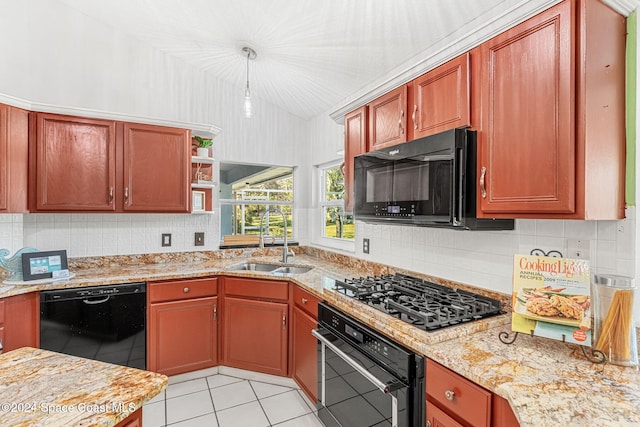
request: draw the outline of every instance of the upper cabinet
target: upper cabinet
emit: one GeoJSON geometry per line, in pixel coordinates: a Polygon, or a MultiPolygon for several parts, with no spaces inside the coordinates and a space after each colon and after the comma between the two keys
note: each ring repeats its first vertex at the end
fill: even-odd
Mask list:
{"type": "Polygon", "coordinates": [[[566,0],[481,45],[478,73],[481,83],[478,178],[478,217],[593,219],[618,219],[624,217],[624,178],[625,140],[624,109],[625,19],[597,0],[574,1],[566,0]]]}
{"type": "Polygon", "coordinates": [[[353,209],[353,203],[354,191],[353,184],[354,162],[354,157],[360,154],[367,152],[367,107],[363,106],[345,116],[345,155],[344,178],[345,185],[344,202],[344,210],[350,213],[353,209]]]}
{"type": "Polygon", "coordinates": [[[0,213],[21,213],[27,211],[28,154],[28,112],[8,105],[0,104],[0,213]]]}
{"type": "Polygon", "coordinates": [[[190,166],[190,138],[187,130],[43,113],[31,113],[30,186],[29,190],[30,210],[36,212],[189,212],[190,199],[189,182],[190,166]]]}
{"type": "Polygon", "coordinates": [[[368,145],[368,149],[372,151],[395,145],[407,141],[407,86],[405,85],[382,96],[368,104],[368,122],[369,126],[368,145]]]}
{"type": "Polygon", "coordinates": [[[191,153],[191,142],[189,130],[148,125],[125,123],[124,128],[123,160],[124,164],[124,205],[123,210],[129,212],[189,212],[190,195],[191,153]]]}
{"type": "Polygon", "coordinates": [[[450,129],[470,125],[470,54],[466,53],[432,70],[412,81],[409,85],[409,106],[411,110],[408,133],[408,141],[450,129]]]}

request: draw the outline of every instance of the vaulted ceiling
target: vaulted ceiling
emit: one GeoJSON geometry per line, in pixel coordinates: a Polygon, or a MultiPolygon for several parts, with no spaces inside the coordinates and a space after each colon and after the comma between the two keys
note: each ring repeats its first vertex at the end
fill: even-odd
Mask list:
{"type": "Polygon", "coordinates": [[[309,119],[332,108],[374,83],[384,81],[434,54],[445,42],[452,43],[495,18],[526,3],[551,4],[552,0],[143,0],[58,0],[85,14],[102,21],[241,89],[246,81],[246,57],[242,52],[242,46],[253,47],[258,57],[248,65],[252,96],[266,100],[304,119],[309,119]]]}

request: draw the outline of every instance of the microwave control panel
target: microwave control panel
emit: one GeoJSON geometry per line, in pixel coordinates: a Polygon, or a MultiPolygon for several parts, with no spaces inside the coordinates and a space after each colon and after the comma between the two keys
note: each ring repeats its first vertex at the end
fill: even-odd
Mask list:
{"type": "Polygon", "coordinates": [[[412,217],[416,215],[416,205],[412,203],[410,204],[386,204],[382,205],[376,204],[373,205],[374,215],[384,217],[412,217]]]}

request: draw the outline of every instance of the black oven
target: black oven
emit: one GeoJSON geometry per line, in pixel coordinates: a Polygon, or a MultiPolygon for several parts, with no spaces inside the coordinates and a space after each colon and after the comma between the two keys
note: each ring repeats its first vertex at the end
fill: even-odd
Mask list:
{"type": "Polygon", "coordinates": [[[386,426],[395,427],[415,427],[424,425],[425,402],[424,359],[420,356],[396,343],[391,341],[352,318],[321,302],[318,307],[318,329],[313,331],[314,336],[320,341],[320,354],[318,358],[319,397],[318,414],[325,426],[360,427],[386,426]]]}
{"type": "Polygon", "coordinates": [[[40,296],[40,348],[87,358],[142,369],[146,368],[146,282],[106,286],[88,287],[41,291],[40,296]]]}
{"type": "Polygon", "coordinates": [[[465,128],[456,128],[434,135],[357,156],[354,160],[354,214],[356,219],[361,221],[422,226],[447,227],[462,229],[514,229],[513,219],[476,219],[476,132],[465,128]]]}

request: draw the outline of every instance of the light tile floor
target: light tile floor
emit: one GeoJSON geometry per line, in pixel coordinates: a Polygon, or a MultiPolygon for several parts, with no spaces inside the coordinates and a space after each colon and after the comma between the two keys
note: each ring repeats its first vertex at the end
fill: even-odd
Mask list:
{"type": "Polygon", "coordinates": [[[268,375],[225,367],[219,367],[170,377],[169,385],[165,391],[143,406],[143,427],[249,427],[324,427],[316,416],[314,407],[292,379],[268,375]]]}

